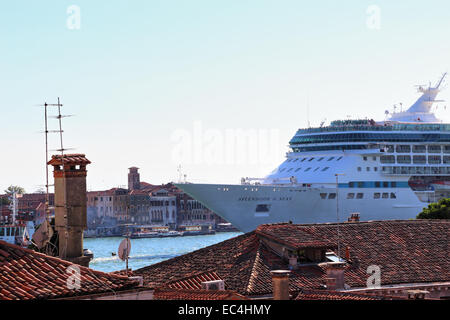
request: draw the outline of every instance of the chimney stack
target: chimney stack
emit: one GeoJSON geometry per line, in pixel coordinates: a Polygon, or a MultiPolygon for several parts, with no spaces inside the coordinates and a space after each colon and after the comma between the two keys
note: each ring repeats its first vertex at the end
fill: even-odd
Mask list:
{"type": "Polygon", "coordinates": [[[326,274],[327,275],[326,280],[326,285],[328,290],[340,290],[344,289],[344,283],[345,285],[344,276],[346,262],[328,262],[320,264],[320,266],[325,268],[326,274]]]}
{"type": "Polygon", "coordinates": [[[87,227],[87,216],[86,179],[87,173],[86,166],[91,163],[83,154],[68,154],[64,155],[53,155],[48,164],[54,166],[54,175],[55,193],[54,197],[55,209],[55,228],[58,233],[59,247],[59,257],[65,260],[88,267],[91,257],[83,255],[83,232],[87,227]]]}
{"type": "Polygon", "coordinates": [[[275,270],[271,271],[272,276],[273,292],[273,299],[276,300],[289,300],[289,277],[290,271],[288,270],[275,270]]]}

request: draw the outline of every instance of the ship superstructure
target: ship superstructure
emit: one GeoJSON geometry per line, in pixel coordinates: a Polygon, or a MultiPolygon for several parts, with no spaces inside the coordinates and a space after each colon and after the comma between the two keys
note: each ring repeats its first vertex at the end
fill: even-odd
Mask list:
{"type": "Polygon", "coordinates": [[[254,230],[259,224],[291,221],[295,223],[316,223],[341,221],[352,213],[359,213],[362,220],[410,219],[415,217],[427,203],[436,201],[444,197],[450,197],[450,124],[442,123],[432,111],[433,104],[442,100],[435,100],[445,77],[445,73],[435,86],[419,87],[420,97],[408,110],[389,114],[385,121],[363,120],[335,120],[328,126],[299,129],[289,143],[290,149],[286,156],[286,160],[269,175],[261,179],[242,178],[241,185],[202,184],[178,184],[177,186],[244,232],[254,230]]]}

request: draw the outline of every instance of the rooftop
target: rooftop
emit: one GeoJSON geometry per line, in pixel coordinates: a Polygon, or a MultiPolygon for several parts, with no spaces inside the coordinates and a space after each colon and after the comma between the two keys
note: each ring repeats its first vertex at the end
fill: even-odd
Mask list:
{"type": "MultiPolygon", "coordinates": [[[[224,281],[227,290],[232,290],[244,295],[263,295],[272,293],[271,270],[288,269],[290,264],[280,252],[305,248],[330,247],[337,248],[337,224],[319,224],[299,225],[282,223],[278,224],[261,225],[254,231],[196,251],[137,270],[133,273],[143,276],[145,285],[156,288],[202,273],[215,274],[224,281]],[[279,251],[274,250],[268,243],[276,243],[279,247],[279,251]]],[[[448,252],[450,229],[450,221],[436,220],[408,220],[406,221],[380,221],[345,223],[340,223],[340,257],[349,257],[345,272],[345,284],[351,288],[364,288],[368,277],[367,268],[371,265],[378,265],[381,270],[381,285],[442,282],[450,281],[450,259],[448,252]]],[[[315,290],[323,289],[327,278],[324,264],[314,263],[298,264],[298,269],[290,271],[290,291],[295,292],[306,289],[315,290]]]]}
{"type": "Polygon", "coordinates": [[[54,299],[79,296],[125,290],[136,287],[138,282],[123,276],[96,271],[86,267],[78,266],[81,274],[80,281],[80,289],[70,289],[67,284],[72,273],[68,272],[68,267],[73,265],[72,263],[55,257],[53,257],[1,241],[0,242],[0,300],[7,300],[54,299]]]}

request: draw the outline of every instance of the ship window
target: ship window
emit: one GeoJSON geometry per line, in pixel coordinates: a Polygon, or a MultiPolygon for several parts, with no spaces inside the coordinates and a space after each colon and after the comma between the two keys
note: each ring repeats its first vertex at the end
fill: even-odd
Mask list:
{"type": "Polygon", "coordinates": [[[303,162],[308,158],[304,158],[300,161],[303,162]]]}
{"type": "Polygon", "coordinates": [[[331,193],[328,195],[328,199],[335,199],[336,197],[336,193],[331,193]]]}
{"type": "Polygon", "coordinates": [[[313,160],[315,158],[313,157],[308,160],[309,162],[313,160]]]}
{"type": "Polygon", "coordinates": [[[395,163],[395,157],[390,155],[388,156],[381,156],[380,158],[380,162],[383,163],[395,163]]]}
{"type": "Polygon", "coordinates": [[[389,198],[389,193],[383,193],[382,196],[383,199],[389,198]]]}
{"type": "Polygon", "coordinates": [[[389,187],[389,183],[385,181],[384,183],[383,181],[383,187],[385,188],[389,187]]]}
{"type": "Polygon", "coordinates": [[[365,155],[363,158],[364,161],[367,161],[367,157],[365,155]]]}
{"type": "Polygon", "coordinates": [[[326,193],[320,193],[320,195],[322,199],[326,199],[327,195],[326,193]]]}
{"type": "Polygon", "coordinates": [[[357,194],[356,198],[359,199],[363,199],[364,194],[362,193],[357,193],[357,194]]]}
{"type": "Polygon", "coordinates": [[[364,182],[358,182],[357,184],[358,188],[363,188],[364,186],[364,182]]]}
{"type": "Polygon", "coordinates": [[[418,164],[425,164],[426,162],[426,156],[413,156],[413,163],[418,164]]]}
{"type": "Polygon", "coordinates": [[[323,157],[322,157],[317,160],[320,161],[321,161],[325,158],[323,157]]]}
{"type": "Polygon", "coordinates": [[[309,168],[305,169],[305,172],[309,171],[311,168],[312,167],[307,167],[309,168]]]}
{"type": "Polygon", "coordinates": [[[355,183],[353,182],[349,182],[349,188],[354,188],[355,187],[355,183]]]}
{"type": "Polygon", "coordinates": [[[286,168],[282,168],[282,170],[281,168],[279,172],[281,172],[285,171],[286,168]]]}
{"type": "Polygon", "coordinates": [[[426,147],[423,145],[413,145],[412,151],[414,152],[412,153],[425,153],[426,151],[426,147]]]}
{"type": "Polygon", "coordinates": [[[398,156],[397,157],[397,162],[400,163],[411,163],[411,156],[408,156],[400,155],[398,156]]]}
{"type": "Polygon", "coordinates": [[[373,161],[376,161],[378,159],[376,158],[378,157],[374,156],[372,157],[373,161]]]}
{"type": "Polygon", "coordinates": [[[293,170],[293,168],[291,168],[286,172],[289,172],[293,170]]]}
{"type": "Polygon", "coordinates": [[[386,146],[387,152],[392,153],[394,152],[394,146],[392,145],[388,145],[386,146]]]}
{"type": "Polygon", "coordinates": [[[370,172],[368,171],[370,171],[370,167],[366,167],[366,171],[370,172]]]}
{"type": "Polygon", "coordinates": [[[381,187],[381,183],[378,181],[375,182],[375,187],[377,188],[381,187]]]}
{"type": "Polygon", "coordinates": [[[445,164],[449,164],[450,162],[450,156],[443,156],[443,163],[445,164]]]}
{"type": "Polygon", "coordinates": [[[295,172],[297,172],[302,169],[300,167],[296,169],[295,172]]]}
{"type": "Polygon", "coordinates": [[[314,169],[314,173],[315,172],[321,167],[316,167],[318,168],[314,169]]]}
{"type": "MultiPolygon", "coordinates": [[[[331,157],[326,161],[332,161],[334,158],[335,157],[331,157]]],[[[450,150],[449,151],[450,153],[450,150]]]]}
{"type": "Polygon", "coordinates": [[[397,186],[395,181],[393,181],[392,183],[391,181],[391,186],[392,188],[396,188],[397,186]]]}
{"type": "Polygon", "coordinates": [[[4,232],[5,228],[0,228],[0,236],[5,236],[5,234],[4,233],[6,232],[4,232]]]}
{"type": "Polygon", "coordinates": [[[428,152],[431,153],[440,153],[441,151],[441,146],[439,145],[429,145],[428,148],[428,152]]]}
{"type": "Polygon", "coordinates": [[[338,161],[342,159],[342,156],[341,156],[337,158],[336,161],[338,161]]]}
{"type": "Polygon", "coordinates": [[[380,193],[374,193],[374,199],[379,199],[381,195],[380,193]]]}
{"type": "Polygon", "coordinates": [[[294,158],[296,159],[292,162],[296,162],[300,159],[298,158],[294,158]]]}
{"type": "Polygon", "coordinates": [[[441,157],[439,156],[428,156],[428,163],[433,164],[437,164],[441,163],[441,157]]]}
{"type": "Polygon", "coordinates": [[[396,197],[395,193],[390,193],[390,198],[392,199],[396,199],[396,197]]]}
{"type": "Polygon", "coordinates": [[[411,150],[410,145],[397,145],[396,148],[396,152],[401,153],[409,153],[411,150]]]}
{"type": "Polygon", "coordinates": [[[361,171],[361,167],[357,167],[357,171],[361,171]]]}
{"type": "Polygon", "coordinates": [[[374,171],[378,171],[378,167],[374,167],[374,171]]]}
{"type": "Polygon", "coordinates": [[[355,194],[353,193],[348,193],[347,195],[347,199],[354,199],[355,194]]]}
{"type": "Polygon", "coordinates": [[[444,150],[444,153],[450,153],[450,145],[445,145],[444,148],[443,152],[444,150]]]}
{"type": "Polygon", "coordinates": [[[329,168],[330,167],[326,167],[322,169],[322,172],[328,170],[329,168]]]}

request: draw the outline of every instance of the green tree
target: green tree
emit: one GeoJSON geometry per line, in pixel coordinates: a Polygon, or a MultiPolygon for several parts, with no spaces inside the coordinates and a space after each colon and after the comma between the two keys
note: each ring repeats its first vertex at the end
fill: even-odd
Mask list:
{"type": "Polygon", "coordinates": [[[5,190],[3,191],[8,195],[9,195],[13,193],[14,191],[18,194],[25,194],[25,189],[19,186],[15,186],[11,185],[5,190]]]}
{"type": "Polygon", "coordinates": [[[422,212],[418,214],[416,218],[419,219],[450,219],[450,198],[443,198],[436,203],[432,203],[428,205],[428,208],[424,208],[422,212]]]}

